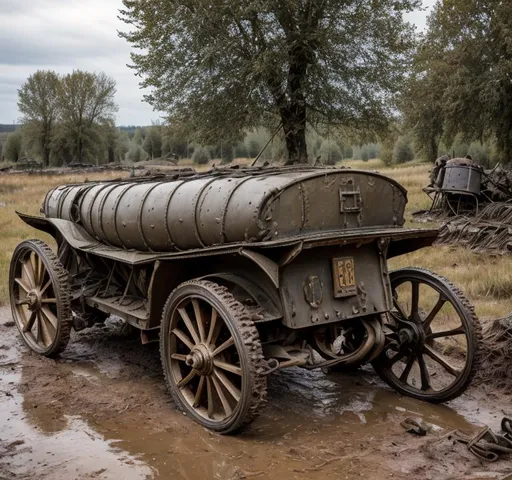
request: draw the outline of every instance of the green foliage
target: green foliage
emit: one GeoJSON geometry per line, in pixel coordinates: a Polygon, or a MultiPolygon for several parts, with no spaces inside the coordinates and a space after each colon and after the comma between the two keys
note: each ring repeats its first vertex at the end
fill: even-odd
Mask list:
{"type": "Polygon", "coordinates": [[[120,18],[131,27],[131,31],[119,33],[138,50],[131,55],[135,70],[143,78],[142,85],[151,91],[145,98],[157,110],[167,112],[169,123],[182,125],[201,144],[214,144],[220,138],[229,143],[237,143],[245,130],[261,125],[275,124],[275,119],[280,117],[287,140],[286,148],[291,161],[307,162],[306,125],[334,124],[361,131],[381,131],[393,114],[392,99],[401,86],[408,64],[414,39],[413,28],[403,20],[403,14],[420,5],[420,0],[351,0],[345,1],[252,0],[205,2],[201,0],[155,0],[144,2],[137,0],[124,0],[120,18]]]}
{"type": "Polygon", "coordinates": [[[139,144],[132,142],[132,144],[127,154],[126,155],[126,159],[130,162],[134,163],[138,162],[145,161],[147,160],[149,156],[148,154],[139,144]]]}
{"type": "Polygon", "coordinates": [[[396,164],[400,164],[408,162],[414,160],[414,152],[411,139],[406,136],[399,136],[394,146],[393,153],[392,161],[396,164]]]}
{"type": "Polygon", "coordinates": [[[10,162],[17,162],[19,158],[21,158],[23,154],[22,141],[22,137],[21,132],[18,130],[9,134],[3,147],[3,154],[5,161],[10,162]]]}
{"type": "Polygon", "coordinates": [[[472,159],[472,160],[481,165],[488,167],[490,166],[490,155],[488,146],[483,144],[479,142],[472,142],[469,147],[467,153],[472,159]]]}
{"type": "Polygon", "coordinates": [[[143,149],[148,153],[151,159],[158,158],[162,156],[162,142],[161,127],[156,125],[146,128],[146,135],[142,144],[143,149]]]}
{"type": "Polygon", "coordinates": [[[114,100],[116,89],[116,84],[114,80],[103,73],[93,73],[77,70],[72,73],[62,77],[60,82],[58,99],[60,114],[60,135],[67,140],[77,162],[81,163],[98,157],[98,150],[101,145],[101,127],[114,121],[114,115],[117,110],[117,105],[114,100]]]}
{"type": "Polygon", "coordinates": [[[43,165],[47,166],[50,160],[52,139],[59,113],[59,88],[60,80],[58,75],[53,71],[38,71],[31,75],[18,91],[18,107],[21,113],[25,131],[25,138],[29,139],[29,147],[37,152],[42,154],[43,165]]]}
{"type": "Polygon", "coordinates": [[[343,158],[342,152],[340,148],[337,143],[330,141],[324,140],[321,145],[319,152],[319,155],[321,155],[321,160],[320,158],[321,163],[328,165],[333,165],[342,160],[343,158]]]}
{"type": "Polygon", "coordinates": [[[145,131],[143,128],[137,127],[134,132],[132,139],[132,143],[139,145],[140,145],[144,142],[145,136],[145,131]]]}
{"type": "Polygon", "coordinates": [[[249,156],[248,153],[246,145],[242,141],[235,146],[235,158],[246,158],[249,156]]]}
{"type": "MultiPolygon", "coordinates": [[[[442,133],[449,145],[459,132],[466,141],[475,140],[493,142],[502,161],[507,162],[512,161],[512,82],[512,56],[510,47],[512,10],[509,2],[483,2],[479,0],[451,0],[437,3],[429,19],[428,31],[419,51],[419,63],[415,77],[418,87],[411,92],[409,105],[417,100],[416,115],[412,116],[411,125],[419,118],[432,129],[432,138],[439,138],[442,133]]],[[[435,141],[430,148],[433,157],[435,141]]]]}
{"type": "Polygon", "coordinates": [[[343,149],[343,157],[346,159],[352,159],[353,157],[353,147],[351,146],[345,146],[343,149]]]}
{"type": "Polygon", "coordinates": [[[210,160],[211,158],[208,149],[203,147],[197,147],[194,152],[192,159],[194,163],[200,165],[207,164],[210,160]]]}

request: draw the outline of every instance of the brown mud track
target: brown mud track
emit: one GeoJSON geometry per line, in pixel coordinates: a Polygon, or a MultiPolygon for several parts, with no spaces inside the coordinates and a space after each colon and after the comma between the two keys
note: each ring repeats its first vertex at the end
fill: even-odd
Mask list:
{"type": "Polygon", "coordinates": [[[139,341],[121,336],[115,322],[75,334],[63,355],[56,362],[30,353],[20,340],[7,308],[0,308],[0,479],[136,479],[155,478],[183,480],[300,479],[389,479],[502,479],[512,472],[512,459],[485,464],[468,453],[464,446],[441,437],[456,428],[473,434],[483,423],[498,431],[501,418],[512,413],[512,397],[486,394],[476,387],[448,405],[431,405],[395,394],[380,382],[370,368],[353,375],[329,374],[292,369],[271,376],[269,383],[269,405],[243,435],[229,437],[210,433],[174,409],[170,397],[165,390],[156,344],[141,345],[139,341]],[[433,431],[423,438],[405,432],[399,423],[409,416],[433,424],[433,431]]]}

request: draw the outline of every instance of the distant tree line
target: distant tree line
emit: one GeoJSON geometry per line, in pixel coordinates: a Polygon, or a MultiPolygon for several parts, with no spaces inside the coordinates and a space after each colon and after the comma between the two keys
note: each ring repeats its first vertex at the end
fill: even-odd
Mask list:
{"type": "Polygon", "coordinates": [[[8,161],[15,162],[23,156],[27,155],[39,158],[44,166],[65,164],[74,161],[79,163],[104,160],[112,162],[115,158],[115,151],[118,131],[115,126],[115,113],[118,107],[114,99],[116,91],[116,84],[114,80],[103,73],[94,73],[78,70],[66,75],[59,75],[53,71],[38,71],[30,76],[18,91],[18,106],[21,116],[22,127],[9,134],[3,145],[2,158],[8,161]]]}

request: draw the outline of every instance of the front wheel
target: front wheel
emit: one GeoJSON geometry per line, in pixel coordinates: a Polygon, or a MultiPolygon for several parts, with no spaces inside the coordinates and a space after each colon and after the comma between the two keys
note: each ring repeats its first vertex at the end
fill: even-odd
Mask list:
{"type": "Polygon", "coordinates": [[[258,333],[245,307],[232,296],[227,289],[213,282],[204,280],[194,280],[180,285],[170,296],[164,308],[160,336],[161,360],[167,385],[177,405],[204,427],[222,433],[231,433],[249,424],[266,401],[266,376],[262,375],[265,368],[265,362],[258,333]]]}
{"type": "Polygon", "coordinates": [[[427,270],[416,268],[404,268],[390,273],[391,286],[393,298],[393,306],[385,324],[387,342],[383,353],[372,362],[373,367],[382,379],[400,393],[423,400],[436,403],[448,401],[462,394],[471,382],[478,366],[481,336],[481,327],[472,306],[462,292],[444,278],[427,270]]]}
{"type": "Polygon", "coordinates": [[[25,343],[34,351],[45,356],[55,356],[64,350],[69,340],[72,321],[72,315],[70,305],[71,301],[68,274],[52,250],[43,242],[39,240],[26,240],[19,244],[13,253],[10,268],[9,282],[10,294],[10,301],[13,318],[25,343]]]}

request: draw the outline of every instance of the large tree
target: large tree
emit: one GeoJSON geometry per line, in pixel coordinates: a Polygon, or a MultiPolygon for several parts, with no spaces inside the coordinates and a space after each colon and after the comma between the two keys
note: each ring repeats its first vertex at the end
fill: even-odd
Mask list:
{"type": "Polygon", "coordinates": [[[97,160],[102,143],[102,132],[115,121],[114,115],[118,108],[114,98],[116,91],[116,84],[114,80],[103,73],[94,73],[77,70],[72,73],[62,77],[59,88],[59,98],[60,118],[59,137],[64,139],[70,146],[75,161],[81,163],[87,160],[86,156],[94,156],[97,160]]]}
{"type": "Polygon", "coordinates": [[[418,96],[418,104],[417,114],[428,117],[432,114],[442,118],[444,139],[449,143],[460,132],[464,140],[488,140],[495,143],[500,159],[505,162],[512,161],[512,11],[510,2],[498,0],[445,0],[438,1],[429,19],[429,28],[422,47],[428,54],[424,63],[423,86],[430,86],[423,96],[418,96]],[[436,101],[430,102],[426,99],[434,97],[436,101]],[[431,111],[434,105],[438,113],[431,111]]]}
{"type": "Polygon", "coordinates": [[[44,166],[48,166],[50,159],[52,138],[58,115],[58,96],[59,76],[53,71],[38,71],[31,75],[18,91],[18,107],[22,115],[21,119],[27,132],[26,137],[30,139],[31,147],[34,147],[41,152],[44,166]]]}
{"type": "Polygon", "coordinates": [[[122,20],[130,25],[130,31],[120,34],[139,50],[132,54],[133,67],[143,77],[142,86],[152,89],[145,99],[157,109],[167,112],[169,121],[187,127],[197,141],[207,144],[216,143],[220,137],[226,142],[235,142],[243,130],[263,123],[282,122],[290,162],[307,162],[306,124],[336,126],[363,131],[375,132],[383,129],[393,112],[392,99],[400,88],[414,36],[412,27],[403,21],[403,14],[417,7],[422,2],[414,0],[123,0],[122,20]]]}

